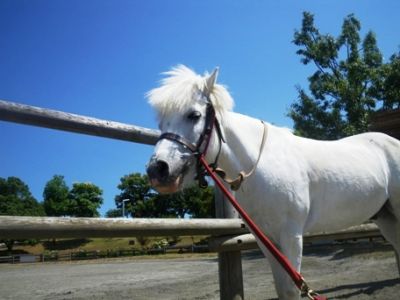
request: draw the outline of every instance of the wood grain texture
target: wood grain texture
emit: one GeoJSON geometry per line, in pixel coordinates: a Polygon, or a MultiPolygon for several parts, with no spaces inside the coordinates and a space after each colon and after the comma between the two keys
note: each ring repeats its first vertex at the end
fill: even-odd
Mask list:
{"type": "Polygon", "coordinates": [[[7,101],[0,100],[0,120],[48,128],[95,136],[103,137],[127,141],[144,144],[155,145],[161,132],[157,130],[150,129],[128,124],[105,120],[48,109],[31,106],[7,101]]]}

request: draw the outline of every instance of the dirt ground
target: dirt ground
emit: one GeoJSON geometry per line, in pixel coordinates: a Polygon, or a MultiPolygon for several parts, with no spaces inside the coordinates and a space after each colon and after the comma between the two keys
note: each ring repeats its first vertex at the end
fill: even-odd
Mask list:
{"type": "MultiPolygon", "coordinates": [[[[12,265],[6,264],[0,265],[0,299],[45,299],[49,300],[92,299],[114,300],[121,299],[219,299],[218,273],[218,264],[215,257],[208,258],[164,259],[135,259],[65,263],[25,264],[12,265]]],[[[319,247],[307,248],[303,262],[303,274],[312,287],[332,299],[400,299],[400,282],[393,252],[385,246],[368,244],[357,245],[337,246],[328,249],[319,247]]],[[[258,251],[243,252],[243,273],[246,299],[276,299],[269,266],[258,251]]]]}

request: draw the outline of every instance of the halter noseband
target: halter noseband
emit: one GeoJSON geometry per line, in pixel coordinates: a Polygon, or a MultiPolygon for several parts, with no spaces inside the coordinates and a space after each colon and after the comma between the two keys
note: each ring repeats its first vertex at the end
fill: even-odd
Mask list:
{"type": "Polygon", "coordinates": [[[196,178],[199,182],[199,186],[203,188],[207,187],[207,182],[205,179],[206,173],[204,167],[200,163],[200,156],[204,155],[205,156],[207,152],[211,137],[214,126],[215,125],[219,139],[220,143],[219,151],[213,164],[210,165],[216,166],[221,150],[222,141],[224,141],[219,123],[216,117],[216,113],[214,108],[210,100],[207,100],[206,117],[203,131],[201,134],[197,143],[193,143],[181,136],[177,134],[169,132],[166,132],[160,135],[158,141],[165,139],[181,144],[184,148],[190,150],[197,159],[197,173],[196,178]]]}
{"type": "Polygon", "coordinates": [[[176,142],[180,144],[190,151],[195,155],[206,154],[207,150],[211,136],[214,124],[217,122],[215,115],[215,110],[213,106],[210,101],[208,101],[206,111],[206,118],[204,128],[197,143],[194,144],[185,138],[179,135],[174,133],[168,132],[161,134],[158,140],[159,141],[163,139],[167,139],[176,142]],[[203,151],[201,150],[203,143],[204,145],[203,151]]]}
{"type": "Polygon", "coordinates": [[[263,128],[263,133],[259,153],[257,160],[249,172],[240,171],[237,177],[232,179],[227,177],[225,171],[217,166],[222,147],[222,142],[225,142],[222,133],[220,125],[216,117],[215,110],[209,98],[207,101],[206,118],[203,131],[197,143],[196,144],[192,143],[185,138],[174,133],[168,132],[161,134],[158,140],[167,139],[179,143],[185,148],[191,151],[193,155],[197,158],[197,174],[195,179],[197,179],[201,188],[207,187],[207,182],[205,178],[207,172],[201,161],[201,157],[206,155],[211,137],[212,131],[215,126],[219,141],[219,149],[213,163],[209,164],[210,168],[220,176],[223,181],[230,185],[231,189],[235,191],[239,189],[243,181],[254,173],[261,158],[267,137],[268,129],[267,125],[262,120],[263,128]]]}
{"type": "Polygon", "coordinates": [[[191,151],[192,153],[196,153],[199,147],[179,135],[170,132],[166,132],[162,134],[161,134],[158,140],[167,139],[176,142],[180,144],[191,151]]]}

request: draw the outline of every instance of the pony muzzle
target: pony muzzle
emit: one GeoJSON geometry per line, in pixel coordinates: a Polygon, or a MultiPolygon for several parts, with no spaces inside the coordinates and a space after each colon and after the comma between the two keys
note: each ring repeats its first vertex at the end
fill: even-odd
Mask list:
{"type": "Polygon", "coordinates": [[[163,160],[152,159],[149,164],[147,168],[147,172],[151,186],[157,191],[162,194],[169,194],[174,193],[178,191],[182,182],[183,175],[176,176],[172,176],[170,172],[170,168],[168,163],[163,160]]]}

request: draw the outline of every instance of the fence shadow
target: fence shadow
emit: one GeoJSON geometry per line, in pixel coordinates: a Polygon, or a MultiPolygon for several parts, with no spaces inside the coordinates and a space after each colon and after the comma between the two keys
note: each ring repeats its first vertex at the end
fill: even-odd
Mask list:
{"type": "Polygon", "coordinates": [[[329,260],[338,260],[351,257],[355,255],[369,254],[376,252],[388,252],[393,251],[393,247],[389,244],[384,242],[378,242],[361,241],[357,242],[335,243],[329,244],[311,245],[309,244],[304,246],[303,253],[304,256],[315,256],[319,257],[328,256],[332,256],[329,260]]]}
{"type": "Polygon", "coordinates": [[[353,256],[354,255],[367,254],[371,254],[375,252],[391,252],[395,253],[393,247],[389,244],[369,243],[365,243],[357,247],[357,245],[356,245],[352,247],[344,247],[339,251],[335,253],[331,259],[332,260],[338,260],[348,258],[353,256]]]}
{"type": "Polygon", "coordinates": [[[88,239],[68,239],[64,240],[53,240],[43,241],[42,243],[45,249],[48,250],[64,250],[75,249],[83,246],[90,242],[90,240],[88,239]]]}
{"type": "MultiPolygon", "coordinates": [[[[21,249],[17,249],[12,251],[12,255],[29,254],[29,252],[21,249]]],[[[11,253],[7,250],[1,250],[0,252],[0,256],[9,256],[10,254],[11,253]]]]}
{"type": "Polygon", "coordinates": [[[257,249],[255,250],[250,250],[242,251],[241,258],[242,256],[242,260],[247,260],[249,261],[257,259],[261,259],[265,258],[265,257],[261,250],[257,249]]]}
{"type": "Polygon", "coordinates": [[[392,287],[400,284],[400,279],[398,278],[391,279],[378,281],[362,283],[342,285],[332,288],[325,289],[323,290],[319,290],[318,293],[328,296],[329,299],[347,299],[361,294],[365,294],[370,295],[384,288],[388,287],[392,287]],[[335,295],[330,296],[329,293],[335,293],[335,295]],[[343,291],[343,293],[339,292],[343,291]]]}

